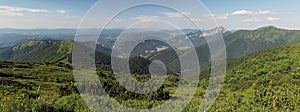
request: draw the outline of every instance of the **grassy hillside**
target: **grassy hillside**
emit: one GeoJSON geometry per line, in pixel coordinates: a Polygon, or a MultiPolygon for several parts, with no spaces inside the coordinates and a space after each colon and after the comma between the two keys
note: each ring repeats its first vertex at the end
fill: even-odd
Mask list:
{"type": "MultiPolygon", "coordinates": [[[[296,111],[300,111],[300,100],[298,96],[300,95],[300,55],[300,43],[299,43],[263,50],[241,58],[228,61],[228,68],[225,79],[225,83],[217,100],[209,111],[296,111]]],[[[0,93],[0,100],[1,104],[0,111],[90,111],[85,104],[77,92],[74,85],[71,67],[67,64],[59,64],[19,63],[1,62],[0,71],[1,88],[0,93]]],[[[98,70],[98,75],[106,91],[120,103],[129,107],[142,108],[150,108],[160,104],[167,100],[177,88],[178,82],[180,77],[169,75],[163,87],[153,94],[143,95],[137,95],[129,92],[121,88],[116,81],[111,71],[102,70],[98,70]],[[115,94],[117,93],[125,93],[123,94],[115,94]]],[[[202,77],[200,81],[198,89],[193,99],[184,111],[197,111],[208,84],[208,77],[202,77]]],[[[142,82],[147,81],[150,75],[133,75],[137,80],[142,82]]],[[[203,69],[201,76],[208,75],[210,67],[203,69]]],[[[106,100],[99,97],[104,103],[106,100]]],[[[185,92],[188,90],[179,90],[185,92]]]]}
{"type": "Polygon", "coordinates": [[[246,111],[250,110],[261,111],[300,111],[300,97],[299,99],[300,91],[299,87],[300,85],[300,49],[300,43],[279,47],[269,49],[257,52],[248,56],[247,56],[240,60],[234,60],[242,63],[232,67],[228,70],[226,78],[224,87],[220,96],[211,110],[214,111],[246,111]]]}
{"type": "Polygon", "coordinates": [[[264,27],[254,30],[241,30],[231,34],[224,37],[225,42],[228,56],[230,58],[237,58],[254,52],[268,48],[294,43],[296,43],[300,41],[300,31],[296,30],[290,30],[280,29],[273,26],[267,26],[269,27],[264,27]]]}
{"type": "MultiPolygon", "coordinates": [[[[64,63],[69,64],[72,62],[72,51],[74,42],[71,40],[53,41],[55,40],[27,40],[22,42],[11,47],[0,49],[0,60],[4,61],[17,62],[28,62],[51,63],[55,63],[60,62],[64,63]]],[[[98,45],[95,52],[95,50],[91,50],[91,48],[86,46],[82,44],[77,44],[81,47],[77,47],[79,48],[83,51],[91,51],[90,53],[90,57],[85,57],[88,58],[95,58],[96,64],[98,69],[111,70],[111,59],[112,57],[107,53],[111,53],[111,49],[103,47],[98,45]],[[91,52],[94,52],[95,56],[93,56],[91,52]]],[[[142,58],[138,56],[132,55],[131,55],[129,63],[130,65],[130,69],[132,73],[142,74],[146,74],[149,73],[148,70],[149,66],[151,62],[147,59],[142,58]]],[[[119,58],[114,56],[113,58],[123,60],[125,59],[119,58]]],[[[81,59],[76,59],[79,60],[83,60],[81,59]]],[[[124,66],[119,66],[122,67],[126,67],[124,66]]],[[[85,53],[87,52],[82,52],[85,53]]],[[[81,58],[83,57],[78,57],[81,58]]]]}
{"type": "MultiPolygon", "coordinates": [[[[76,83],[74,81],[72,73],[72,68],[70,65],[62,63],[57,64],[55,63],[49,63],[45,64],[39,63],[22,63],[0,62],[0,112],[13,111],[37,111],[42,112],[51,111],[55,111],[59,112],[64,111],[68,112],[75,111],[91,111],[85,104],[78,93],[76,86],[75,88],[76,83]]],[[[168,80],[165,85],[157,91],[153,93],[145,95],[141,95],[130,92],[120,86],[110,71],[98,70],[98,75],[107,93],[113,97],[118,101],[126,105],[131,105],[140,108],[146,108],[151,105],[156,105],[169,97],[169,91],[168,93],[165,88],[174,86],[172,80],[179,80],[174,76],[169,76],[168,80]],[[140,104],[136,101],[146,102],[144,104],[140,104]],[[131,103],[134,102],[135,104],[131,103]]],[[[145,81],[150,77],[147,75],[135,75],[136,79],[140,81],[145,81]]],[[[91,90],[100,92],[99,89],[93,89],[91,90]]],[[[88,87],[90,88],[95,87],[97,88],[97,85],[88,87]]],[[[86,75],[85,78],[89,78],[86,75]]]]}
{"type": "MultiPolygon", "coordinates": [[[[0,62],[0,97],[0,112],[17,111],[51,111],[55,108],[61,111],[67,111],[67,109],[62,109],[58,106],[65,106],[70,103],[65,102],[61,102],[67,97],[62,97],[73,94],[71,93],[76,93],[76,89],[73,82],[73,77],[72,73],[71,66],[64,64],[56,64],[26,63],[20,63],[0,62]]],[[[67,98],[79,99],[81,97],[72,95],[67,98]]],[[[78,106],[75,108],[86,108],[84,104],[78,106]]],[[[66,107],[69,108],[70,106],[66,107]]]]}
{"type": "Polygon", "coordinates": [[[57,41],[49,40],[27,40],[11,47],[5,48],[1,50],[0,51],[0,60],[10,61],[19,62],[61,62],[59,61],[67,62],[68,59],[71,54],[72,48],[72,43],[74,43],[70,40],[57,41]]]}

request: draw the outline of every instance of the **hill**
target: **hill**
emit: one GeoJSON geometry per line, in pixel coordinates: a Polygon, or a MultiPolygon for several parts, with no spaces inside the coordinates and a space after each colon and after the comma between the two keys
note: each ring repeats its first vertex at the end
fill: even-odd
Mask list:
{"type": "MultiPolygon", "coordinates": [[[[71,40],[25,40],[13,46],[0,49],[0,60],[4,61],[23,62],[63,62],[67,63],[71,62],[71,58],[73,43],[75,43],[71,40]]],[[[96,47],[96,51],[100,53],[97,54],[105,55],[110,53],[112,51],[108,48],[102,47],[101,45],[97,45],[96,47]]],[[[90,49],[92,49],[85,46],[81,46],[90,49]]]]}
{"type": "Polygon", "coordinates": [[[62,61],[67,62],[72,50],[72,41],[70,40],[59,41],[51,40],[27,40],[22,42],[11,47],[4,48],[0,49],[0,60],[10,61],[19,62],[58,62],[62,61]]]}
{"type": "Polygon", "coordinates": [[[273,26],[266,26],[268,27],[264,27],[254,30],[241,30],[226,36],[224,38],[226,45],[227,53],[229,58],[236,58],[261,50],[268,48],[284,45],[289,44],[296,43],[300,41],[300,31],[298,30],[288,30],[277,28],[273,26]]]}
{"type": "MultiPolygon", "coordinates": [[[[216,101],[208,112],[223,111],[299,111],[300,100],[298,96],[300,95],[300,55],[300,43],[295,44],[281,46],[260,51],[254,53],[237,59],[232,59],[228,61],[228,67],[223,87],[216,101]]],[[[84,102],[80,96],[73,81],[72,68],[66,64],[15,63],[5,62],[0,62],[0,100],[2,105],[0,108],[1,111],[29,111],[33,110],[40,111],[91,111],[84,102]],[[18,104],[23,103],[23,105],[18,104]]],[[[169,75],[166,82],[162,88],[152,94],[148,94],[145,96],[133,94],[119,87],[119,85],[115,80],[112,71],[99,70],[98,75],[107,92],[116,99],[123,105],[130,107],[147,109],[157,106],[165,102],[177,87],[180,76],[169,75]]],[[[198,111],[201,100],[205,94],[208,83],[208,77],[203,77],[200,81],[197,91],[192,100],[184,111],[198,111]]],[[[209,76],[209,66],[202,71],[201,77],[204,75],[209,76]]],[[[134,76],[139,80],[146,81],[148,76],[134,76]]],[[[99,97],[99,100],[106,102],[105,98],[99,97]]],[[[178,90],[182,92],[186,92],[186,90],[178,90]]],[[[95,88],[98,86],[89,86],[95,88]]],[[[95,91],[99,92],[97,88],[95,91]]]]}
{"type": "MultiPolygon", "coordinates": [[[[0,49],[0,61],[20,62],[24,63],[25,62],[51,63],[56,63],[60,62],[68,64],[72,62],[72,54],[73,46],[74,42],[71,40],[59,40],[61,41],[55,40],[26,40],[22,42],[10,47],[0,49]]],[[[97,69],[111,70],[111,58],[115,58],[120,60],[120,61],[124,60],[123,58],[119,58],[115,56],[110,56],[111,50],[111,49],[103,47],[99,44],[97,44],[96,49],[96,51],[89,47],[85,45],[90,43],[78,43],[79,47],[77,47],[83,50],[81,51],[93,51],[95,52],[95,56],[91,55],[86,58],[95,58],[97,69]]],[[[145,74],[149,73],[148,70],[149,64],[150,66],[151,61],[148,60],[141,57],[132,55],[129,59],[130,69],[132,73],[141,74],[145,74]]],[[[81,59],[76,59],[79,60],[81,59]]]]}
{"type": "MultiPolygon", "coordinates": [[[[230,33],[225,36],[224,37],[224,41],[226,46],[227,58],[230,59],[239,58],[243,56],[245,56],[254,52],[274,47],[279,46],[300,42],[300,31],[298,30],[290,30],[280,29],[273,26],[266,26],[268,27],[264,27],[254,30],[240,30],[233,33],[230,33]]],[[[164,51],[156,53],[157,54],[151,55],[153,56],[148,58],[151,60],[165,60],[165,64],[171,69],[178,71],[179,69],[179,61],[177,56],[175,56],[176,54],[173,49],[169,49],[164,51]]],[[[209,49],[208,44],[204,42],[205,43],[195,47],[200,63],[202,66],[206,66],[209,64],[210,60],[210,53],[209,49]]]]}
{"type": "Polygon", "coordinates": [[[249,110],[256,111],[299,111],[300,100],[298,96],[299,96],[300,92],[299,85],[300,87],[300,57],[299,55],[300,43],[272,48],[257,52],[252,54],[229,62],[229,68],[227,72],[224,85],[221,94],[215,104],[210,111],[245,111],[249,110]]]}

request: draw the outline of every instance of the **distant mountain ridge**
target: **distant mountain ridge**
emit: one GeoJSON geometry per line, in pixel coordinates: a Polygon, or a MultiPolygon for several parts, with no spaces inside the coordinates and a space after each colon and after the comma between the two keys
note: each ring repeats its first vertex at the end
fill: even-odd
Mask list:
{"type": "Polygon", "coordinates": [[[187,35],[189,38],[198,37],[208,37],[218,33],[224,34],[222,35],[225,36],[231,33],[231,32],[222,26],[219,26],[210,30],[204,31],[199,31],[193,32],[187,35]]]}
{"type": "MultiPolygon", "coordinates": [[[[223,37],[225,43],[227,58],[231,59],[233,58],[237,58],[248,55],[254,52],[274,47],[300,42],[300,31],[298,30],[288,30],[282,29],[272,26],[268,26],[253,30],[242,30],[231,33],[223,37]]],[[[178,55],[171,49],[169,49],[162,52],[159,52],[148,59],[152,60],[165,60],[165,64],[171,69],[178,71],[180,67],[179,68],[180,63],[179,62],[178,57],[177,57],[173,55],[178,55]]],[[[209,48],[209,47],[206,41],[201,45],[194,47],[197,52],[200,63],[201,66],[205,66],[209,64],[210,64],[210,58],[211,56],[209,48]]]]}
{"type": "Polygon", "coordinates": [[[214,40],[213,36],[214,38],[214,34],[215,35],[219,33],[223,35],[224,36],[226,36],[232,33],[233,32],[231,32],[225,28],[221,26],[219,26],[210,30],[202,31],[198,31],[190,33],[186,35],[186,38],[191,40],[193,42],[194,46],[198,46],[206,43],[206,41],[214,40]]]}
{"type": "MultiPolygon", "coordinates": [[[[47,40],[47,39],[52,40],[74,40],[77,29],[69,29],[65,28],[55,29],[20,29],[4,28],[0,28],[0,48],[12,46],[22,41],[30,39],[47,40]]],[[[103,30],[98,41],[98,42],[102,43],[105,47],[111,48],[113,43],[116,39],[124,30],[125,29],[106,29],[104,30],[103,30]]],[[[81,34],[85,36],[86,36],[87,40],[89,40],[89,36],[90,37],[98,36],[98,33],[102,30],[98,29],[80,29],[81,34]]],[[[151,32],[151,30],[139,29],[126,29],[126,32],[134,32],[132,33],[140,32],[138,33],[147,32],[151,32]]],[[[179,31],[175,30],[159,30],[154,32],[161,32],[168,33],[174,35],[180,35],[179,31]]],[[[196,29],[183,29],[181,30],[184,34],[188,35],[200,31],[196,29]]],[[[209,31],[211,30],[206,30],[209,31]]]]}
{"type": "MultiPolygon", "coordinates": [[[[200,61],[200,65],[204,66],[209,64],[210,58],[210,53],[208,45],[206,40],[203,36],[203,34],[208,35],[208,34],[212,35],[218,32],[223,33],[227,52],[227,58],[238,58],[252,53],[261,50],[273,47],[300,42],[300,30],[288,30],[277,28],[273,26],[268,26],[253,30],[240,30],[233,33],[229,31],[222,27],[218,27],[212,30],[208,31],[204,33],[200,32],[196,32],[189,34],[191,40],[198,43],[193,43],[198,46],[195,47],[200,61]],[[200,39],[196,41],[195,39],[200,39]]],[[[71,62],[71,57],[73,40],[27,40],[18,44],[8,47],[0,49],[0,60],[10,61],[25,62],[71,62]]],[[[173,49],[169,48],[164,50],[155,52],[142,58],[146,60],[161,60],[170,68],[174,68],[178,69],[176,66],[180,64],[176,53],[173,49]]],[[[150,41],[137,47],[133,53],[137,53],[137,55],[133,55],[134,57],[138,57],[145,52],[144,51],[148,49],[153,50],[160,46],[164,46],[166,44],[154,41],[150,41]]],[[[102,55],[106,55],[102,60],[100,55],[99,57],[100,63],[109,64],[111,49],[104,47],[103,43],[91,43],[97,45],[96,50],[102,55]]],[[[188,51],[188,47],[183,49],[188,51]]],[[[92,44],[87,41],[87,44],[92,44]]]]}

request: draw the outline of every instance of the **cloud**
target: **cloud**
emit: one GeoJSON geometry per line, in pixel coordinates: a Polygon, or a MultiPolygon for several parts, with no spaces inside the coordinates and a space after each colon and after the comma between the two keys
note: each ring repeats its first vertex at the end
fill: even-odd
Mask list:
{"type": "Polygon", "coordinates": [[[150,16],[140,15],[142,16],[138,16],[136,17],[130,18],[130,20],[143,21],[153,20],[157,20],[161,18],[158,16],[150,16]]]}
{"type": "Polygon", "coordinates": [[[229,19],[227,18],[231,15],[227,14],[219,15],[212,14],[208,14],[203,17],[216,17],[214,18],[222,20],[225,19],[229,19]]]}
{"type": "Polygon", "coordinates": [[[273,14],[275,13],[268,10],[255,11],[243,10],[236,10],[238,11],[234,11],[230,13],[219,15],[212,14],[206,15],[204,16],[206,17],[214,17],[218,19],[227,19],[231,16],[242,16],[257,15],[268,15],[273,14]]]}
{"type": "Polygon", "coordinates": [[[15,12],[12,11],[4,10],[0,10],[0,15],[5,16],[21,16],[24,14],[15,12]]]}
{"type": "Polygon", "coordinates": [[[228,19],[229,15],[227,14],[223,15],[216,16],[217,19],[228,19]]]}
{"type": "Polygon", "coordinates": [[[123,19],[114,19],[115,22],[123,22],[125,20],[123,19]]]}
{"type": "Polygon", "coordinates": [[[254,13],[252,11],[242,10],[237,10],[239,11],[235,11],[230,14],[232,16],[246,15],[250,15],[254,13]]]}
{"type": "Polygon", "coordinates": [[[239,11],[235,11],[230,14],[232,16],[248,15],[265,15],[274,14],[274,13],[268,10],[264,10],[263,12],[263,10],[255,12],[254,11],[242,10],[237,10],[239,11]]]}
{"type": "Polygon", "coordinates": [[[48,10],[44,9],[39,9],[25,8],[19,7],[5,6],[0,6],[0,9],[3,9],[8,11],[17,12],[24,12],[22,11],[27,12],[37,13],[44,12],[50,12],[48,10]]]}
{"type": "Polygon", "coordinates": [[[186,16],[191,14],[188,12],[161,12],[161,14],[163,14],[171,18],[181,18],[185,16],[186,14],[186,16]]]}
{"type": "Polygon", "coordinates": [[[203,17],[215,17],[217,15],[213,14],[207,14],[203,17]]]}
{"type": "Polygon", "coordinates": [[[262,15],[275,14],[273,12],[266,10],[264,11],[260,11],[255,13],[255,14],[262,15]]]}
{"type": "Polygon", "coordinates": [[[39,9],[25,8],[21,7],[5,6],[0,6],[0,15],[11,16],[22,16],[23,14],[22,12],[38,13],[45,13],[49,12],[48,10],[44,9],[39,9]]]}
{"type": "Polygon", "coordinates": [[[62,14],[64,14],[68,11],[61,9],[59,10],[58,10],[55,12],[62,14]]]}
{"type": "Polygon", "coordinates": [[[80,16],[76,16],[66,15],[65,17],[68,19],[74,19],[81,20],[81,17],[80,16]]]}
{"type": "Polygon", "coordinates": [[[255,18],[251,18],[240,21],[242,22],[262,22],[262,20],[258,18],[253,17],[255,18]]]}
{"type": "Polygon", "coordinates": [[[269,21],[277,21],[281,19],[279,18],[269,17],[268,16],[266,20],[264,19],[260,19],[255,17],[253,18],[245,19],[240,22],[256,22],[269,21]]]}
{"type": "Polygon", "coordinates": [[[125,21],[125,19],[115,18],[113,19],[109,18],[106,20],[110,20],[114,22],[121,22],[125,21]]]}
{"type": "Polygon", "coordinates": [[[185,21],[190,22],[190,21],[195,22],[201,22],[202,20],[203,19],[192,18],[190,19],[184,18],[185,21]]]}
{"type": "Polygon", "coordinates": [[[280,20],[280,18],[268,17],[267,20],[270,21],[276,21],[280,20]]]}

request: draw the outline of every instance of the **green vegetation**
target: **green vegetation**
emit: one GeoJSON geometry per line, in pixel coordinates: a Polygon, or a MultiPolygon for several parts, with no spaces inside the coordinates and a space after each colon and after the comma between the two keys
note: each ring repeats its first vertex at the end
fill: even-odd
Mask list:
{"type": "MultiPolygon", "coordinates": [[[[1,104],[0,111],[90,111],[85,104],[81,98],[75,86],[76,84],[73,78],[71,66],[69,64],[59,63],[19,63],[1,62],[0,71],[0,100],[1,104]]],[[[138,108],[146,108],[150,105],[157,105],[164,100],[170,98],[170,91],[165,90],[169,88],[178,85],[172,81],[177,80],[175,76],[169,76],[168,80],[164,86],[153,93],[145,95],[141,95],[130,92],[120,86],[114,77],[111,72],[105,71],[97,71],[103,86],[107,93],[118,101],[125,104],[132,105],[132,103],[127,102],[135,102],[138,100],[148,102],[146,103],[132,106],[142,106],[138,108]]],[[[143,82],[147,80],[150,76],[135,75],[136,79],[143,82]]],[[[96,86],[90,86],[95,88],[89,88],[95,90],[96,86]]]]}
{"type": "Polygon", "coordinates": [[[254,52],[268,48],[284,45],[289,44],[296,43],[300,41],[300,31],[298,30],[290,30],[280,29],[273,26],[266,26],[268,27],[264,27],[254,30],[241,30],[234,33],[228,35],[224,37],[225,42],[228,55],[229,58],[236,58],[247,55],[254,52]]]}
{"type": "Polygon", "coordinates": [[[51,40],[27,40],[11,47],[5,48],[0,50],[0,59],[2,60],[20,62],[68,62],[68,59],[71,55],[72,47],[72,43],[74,43],[70,40],[57,41],[51,40]]]}
{"type": "MultiPolygon", "coordinates": [[[[141,109],[145,109],[155,107],[166,102],[172,95],[178,99],[185,99],[185,96],[174,96],[179,84],[187,84],[176,75],[167,75],[162,87],[152,93],[144,95],[134,93],[129,91],[122,87],[116,79],[111,69],[110,62],[111,56],[102,52],[96,52],[96,56],[97,74],[103,88],[108,95],[103,95],[104,91],[99,90],[100,85],[89,82],[85,82],[89,86],[84,86],[74,81],[71,63],[71,54],[73,41],[68,40],[62,41],[53,41],[45,40],[41,41],[33,40],[28,40],[11,47],[0,49],[0,54],[1,60],[14,61],[16,62],[0,62],[0,111],[7,112],[36,112],[55,111],[59,112],[63,111],[68,112],[87,112],[91,111],[82,99],[82,95],[90,100],[100,100],[100,107],[93,104],[95,110],[107,111],[110,107],[121,111],[125,111],[114,107],[116,105],[107,105],[110,96],[112,100],[116,101],[125,106],[141,109]],[[77,87],[86,88],[83,94],[79,95],[77,87]]],[[[219,96],[209,111],[284,111],[288,112],[293,111],[300,111],[300,43],[295,43],[300,41],[299,37],[300,35],[299,31],[293,31],[280,29],[270,26],[251,31],[239,31],[229,34],[225,37],[225,41],[229,57],[227,67],[227,71],[224,84],[219,96]]],[[[131,56],[129,61],[130,69],[133,74],[134,78],[140,82],[146,82],[152,76],[148,75],[148,67],[152,60],[160,59],[167,63],[168,70],[172,68],[173,71],[178,70],[178,57],[172,49],[167,49],[146,59],[139,57],[131,56]]],[[[199,84],[192,100],[183,111],[197,111],[208,86],[210,69],[208,65],[210,55],[209,50],[207,45],[203,45],[196,48],[202,68],[199,84]]],[[[181,105],[180,101],[177,107],[167,108],[176,111],[181,105]]],[[[188,90],[177,90],[182,93],[191,94],[188,90]]],[[[135,85],[132,81],[126,81],[130,84],[135,85]]],[[[85,78],[96,78],[84,75],[85,78]]],[[[91,72],[88,70],[81,70],[84,72],[91,72]]],[[[145,49],[137,49],[141,52],[145,49]]],[[[88,47],[82,47],[84,50],[88,47]]],[[[96,48],[101,51],[102,48],[96,48]]],[[[105,51],[110,52],[106,48],[105,51]]]]}
{"type": "Polygon", "coordinates": [[[222,93],[211,110],[216,111],[234,111],[232,110],[243,111],[251,110],[260,111],[299,111],[300,100],[299,97],[300,91],[299,87],[300,83],[299,77],[300,69],[299,67],[300,63],[300,43],[270,49],[254,53],[254,54],[244,57],[241,62],[238,66],[231,67],[228,71],[225,81],[225,84],[222,93]]]}
{"type": "MultiPolygon", "coordinates": [[[[19,63],[1,62],[0,71],[0,87],[1,89],[0,94],[0,98],[1,102],[0,111],[51,111],[55,110],[59,111],[64,110],[86,110],[85,105],[77,104],[75,108],[63,107],[55,106],[58,104],[63,104],[63,99],[67,99],[64,97],[76,97],[77,99],[81,98],[77,95],[76,96],[77,90],[74,85],[71,67],[70,65],[62,63],[53,64],[49,63],[19,63]],[[71,96],[65,96],[67,95],[73,95],[71,96]]],[[[68,98],[69,102],[72,102],[72,100],[68,98]]]]}
{"type": "MultiPolygon", "coordinates": [[[[300,111],[300,101],[299,97],[300,91],[299,87],[300,85],[300,55],[300,43],[264,50],[238,59],[229,60],[227,74],[225,80],[224,86],[218,98],[210,110],[211,111],[296,111],[300,111]]],[[[0,111],[90,111],[81,98],[78,93],[75,86],[76,84],[73,80],[71,65],[62,63],[17,63],[1,62],[0,72],[1,86],[0,99],[1,104],[0,111]]],[[[171,96],[177,88],[179,76],[169,75],[163,86],[154,93],[146,95],[139,95],[128,91],[118,85],[111,72],[103,70],[98,70],[98,75],[104,88],[108,94],[121,104],[129,107],[142,108],[150,108],[163,103],[171,96]]],[[[208,84],[208,77],[202,77],[199,83],[199,87],[193,99],[184,111],[197,111],[208,84]]],[[[136,79],[141,82],[147,81],[150,75],[135,75],[136,79]]],[[[202,72],[203,76],[208,74],[210,69],[207,68],[202,72]]]]}

